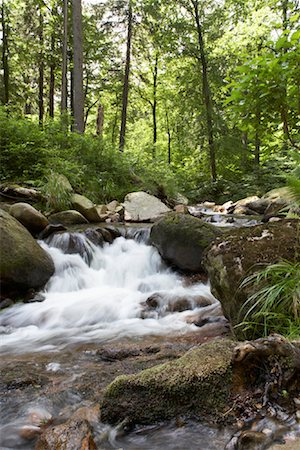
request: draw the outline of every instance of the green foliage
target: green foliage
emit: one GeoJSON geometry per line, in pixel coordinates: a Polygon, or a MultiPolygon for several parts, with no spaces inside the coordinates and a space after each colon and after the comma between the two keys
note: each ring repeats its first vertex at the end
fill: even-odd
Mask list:
{"type": "Polygon", "coordinates": [[[49,175],[45,184],[43,185],[41,190],[46,198],[46,209],[52,212],[56,212],[70,209],[71,205],[71,198],[72,192],[66,184],[68,181],[61,175],[51,171],[49,175]]]}
{"type": "Polygon", "coordinates": [[[287,261],[282,261],[278,263],[270,265],[260,272],[252,275],[246,278],[241,285],[242,289],[250,286],[256,290],[248,299],[244,305],[241,314],[244,314],[243,322],[239,325],[244,331],[251,332],[253,337],[266,336],[272,333],[278,333],[286,336],[295,335],[295,330],[298,330],[297,334],[300,335],[300,263],[287,261]]]}

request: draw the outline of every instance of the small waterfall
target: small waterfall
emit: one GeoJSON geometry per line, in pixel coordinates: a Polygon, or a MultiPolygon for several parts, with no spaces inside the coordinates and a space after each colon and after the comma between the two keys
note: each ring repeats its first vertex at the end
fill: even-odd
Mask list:
{"type": "MultiPolygon", "coordinates": [[[[43,293],[45,301],[27,304],[18,304],[4,311],[0,317],[0,329],[2,333],[1,352],[19,352],[41,350],[51,350],[71,343],[86,342],[101,342],[113,339],[153,334],[162,335],[169,333],[183,333],[197,329],[195,323],[205,323],[210,316],[221,318],[221,310],[218,302],[211,294],[208,286],[201,283],[186,286],[184,278],[173,272],[164,265],[156,249],[144,243],[122,237],[116,238],[112,244],[104,243],[102,247],[96,246],[83,235],[76,233],[63,233],[55,236],[45,242],[41,242],[42,247],[52,256],[55,266],[55,273],[49,281],[43,293]],[[155,297],[160,300],[156,303],[151,300],[155,297]],[[198,316],[196,320],[190,319],[194,315],[198,316]]],[[[137,233],[138,240],[146,241],[148,230],[137,233]]]]}

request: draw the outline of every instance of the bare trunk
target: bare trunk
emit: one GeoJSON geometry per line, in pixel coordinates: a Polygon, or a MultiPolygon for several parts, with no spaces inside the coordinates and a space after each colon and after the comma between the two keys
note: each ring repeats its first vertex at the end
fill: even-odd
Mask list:
{"type": "Polygon", "coordinates": [[[171,132],[170,128],[169,119],[168,111],[166,108],[166,122],[167,126],[168,144],[168,164],[172,163],[171,162],[171,132]]]}
{"type": "Polygon", "coordinates": [[[74,69],[73,73],[74,79],[74,131],[80,133],[84,133],[84,104],[83,81],[83,49],[82,26],[82,9],[81,0],[73,0],[73,55],[74,69]]]}
{"type": "Polygon", "coordinates": [[[261,144],[260,133],[261,113],[260,110],[257,110],[256,115],[256,122],[255,141],[254,161],[254,162],[256,166],[259,166],[260,162],[260,148],[261,144]]]}
{"type": "Polygon", "coordinates": [[[62,69],[61,92],[61,112],[62,116],[66,114],[67,108],[67,72],[68,50],[68,0],[64,0],[63,7],[63,34],[62,57],[62,69]]]}
{"type": "Polygon", "coordinates": [[[9,77],[8,54],[8,38],[7,34],[8,34],[6,13],[4,5],[4,1],[2,1],[1,15],[2,31],[3,36],[2,49],[2,54],[3,74],[4,90],[3,101],[5,105],[7,105],[9,101],[9,77]]]}
{"type": "Polygon", "coordinates": [[[50,118],[54,119],[54,102],[55,82],[55,70],[54,55],[53,57],[55,50],[55,39],[53,34],[51,37],[51,60],[50,69],[49,90],[49,114],[50,118]]]}
{"type": "Polygon", "coordinates": [[[99,103],[98,109],[96,127],[96,134],[99,136],[101,136],[103,132],[104,118],[104,107],[100,104],[99,103]]]}
{"type": "Polygon", "coordinates": [[[201,64],[202,68],[202,87],[206,113],[207,133],[208,137],[211,175],[212,180],[216,182],[217,176],[216,166],[215,149],[213,130],[213,120],[212,118],[213,114],[212,105],[207,72],[207,62],[205,54],[205,49],[204,45],[202,27],[200,23],[199,11],[198,4],[198,0],[191,0],[193,5],[197,30],[201,64]]]}
{"type": "Polygon", "coordinates": [[[126,56],[125,71],[123,88],[122,111],[121,123],[119,145],[119,149],[122,153],[124,151],[127,116],[128,97],[129,87],[130,62],[131,56],[131,49],[132,27],[132,9],[131,0],[129,0],[128,19],[127,43],[126,56]]]}
{"type": "Polygon", "coordinates": [[[153,124],[153,158],[155,158],[156,154],[157,133],[157,94],[158,74],[158,53],[157,51],[155,58],[155,63],[153,73],[153,102],[152,106],[153,124]]]}
{"type": "Polygon", "coordinates": [[[38,83],[39,89],[39,123],[41,127],[43,127],[44,111],[44,54],[43,50],[44,40],[44,30],[43,17],[42,8],[40,5],[39,14],[39,44],[40,48],[39,61],[39,79],[38,83]]]}

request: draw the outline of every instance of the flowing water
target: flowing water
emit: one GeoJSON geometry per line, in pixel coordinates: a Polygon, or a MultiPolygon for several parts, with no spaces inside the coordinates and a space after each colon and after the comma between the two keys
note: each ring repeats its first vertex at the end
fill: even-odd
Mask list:
{"type": "Polygon", "coordinates": [[[111,245],[107,244],[102,248],[94,245],[82,235],[75,235],[81,255],[64,253],[68,249],[70,234],[60,234],[50,244],[40,243],[53,258],[55,265],[55,273],[45,288],[43,301],[16,305],[3,312],[0,317],[0,324],[2,333],[1,352],[31,352],[39,350],[50,350],[70,344],[85,342],[101,342],[112,339],[153,334],[160,335],[172,333],[182,333],[195,330],[195,325],[186,324],[186,318],[192,312],[201,312],[203,316],[221,315],[219,303],[210,293],[209,286],[201,283],[185,286],[184,279],[173,272],[164,265],[157,251],[151,246],[121,237],[117,238],[111,245]],[[155,294],[159,295],[160,303],[158,310],[149,311],[148,318],[143,313],[147,299],[155,294]],[[183,297],[190,302],[185,311],[177,312],[170,312],[170,305],[183,297]],[[199,296],[207,298],[207,306],[195,309],[199,296]]]}
{"type": "MultiPolygon", "coordinates": [[[[204,324],[203,329],[208,331],[211,322],[223,320],[220,304],[211,294],[208,285],[201,283],[189,283],[186,278],[175,273],[164,264],[156,250],[145,243],[147,232],[134,229],[129,235],[135,239],[116,238],[111,245],[105,244],[101,247],[96,246],[83,235],[78,233],[66,233],[58,234],[40,244],[51,256],[55,265],[55,272],[36,302],[14,305],[0,314],[1,352],[5,375],[2,389],[4,393],[0,407],[0,449],[34,449],[34,441],[26,440],[22,435],[24,428],[28,427],[28,418],[43,411],[46,417],[59,418],[63,413],[68,418],[76,408],[87,403],[85,382],[80,380],[99,379],[99,346],[111,345],[116,346],[123,342],[141,342],[152,337],[155,341],[154,349],[146,347],[146,352],[155,352],[157,344],[165,337],[172,336],[175,340],[170,345],[169,354],[176,345],[177,339],[187,334],[197,334],[199,328],[192,323],[191,314],[204,324]],[[92,345],[93,350],[80,350],[83,345],[92,345]]],[[[213,430],[200,424],[188,422],[185,426],[178,427],[173,424],[143,428],[120,437],[114,428],[98,424],[96,440],[102,449],[107,448],[184,448],[187,443],[189,448],[209,448],[207,444],[214,434],[214,449],[221,449],[228,438],[228,432],[213,430]],[[203,446],[199,447],[199,433],[203,435],[203,446]]],[[[121,370],[126,371],[127,366],[115,370],[117,376],[121,370]]],[[[111,381],[112,374],[107,373],[107,383],[111,381]]]]}
{"type": "MultiPolygon", "coordinates": [[[[35,426],[36,416],[46,421],[51,417],[54,423],[64,422],[82,406],[90,406],[99,401],[98,392],[121,373],[132,373],[178,356],[188,349],[179,341],[184,337],[209,335],[211,325],[217,324],[223,332],[226,326],[219,303],[212,295],[208,285],[201,283],[193,283],[166,267],[155,249],[144,242],[147,233],[136,230],[130,234],[136,240],[117,237],[111,245],[96,246],[83,235],[76,233],[57,234],[40,245],[52,256],[55,266],[55,272],[42,293],[32,303],[18,304],[0,313],[1,352],[4,377],[0,386],[2,397],[0,404],[0,450],[30,450],[35,448],[35,439],[28,438],[28,430],[36,436],[39,428],[35,426]],[[155,353],[160,350],[163,340],[165,346],[159,359],[155,361],[155,353]],[[127,364],[126,355],[132,358],[127,364]],[[117,361],[124,357],[125,362],[117,361]]],[[[154,426],[137,428],[129,433],[121,434],[119,430],[100,423],[94,423],[95,438],[99,449],[155,449],[223,450],[230,439],[233,430],[212,428],[196,422],[189,421],[180,423],[174,422],[154,426]]]]}

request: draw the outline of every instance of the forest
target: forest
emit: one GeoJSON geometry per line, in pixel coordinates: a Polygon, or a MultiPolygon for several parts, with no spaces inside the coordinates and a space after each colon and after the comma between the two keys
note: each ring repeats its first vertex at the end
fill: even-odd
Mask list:
{"type": "Polygon", "coordinates": [[[2,64],[0,89],[1,109],[1,182],[16,181],[39,187],[49,180],[49,172],[67,175],[75,189],[96,201],[121,200],[129,191],[142,190],[160,196],[174,196],[179,191],[192,201],[207,200],[224,201],[254,194],[261,195],[273,187],[285,185],[287,176],[299,166],[300,62],[300,8],[297,0],[94,0],[3,0],[1,8],[2,42],[1,46],[2,64]]]}

